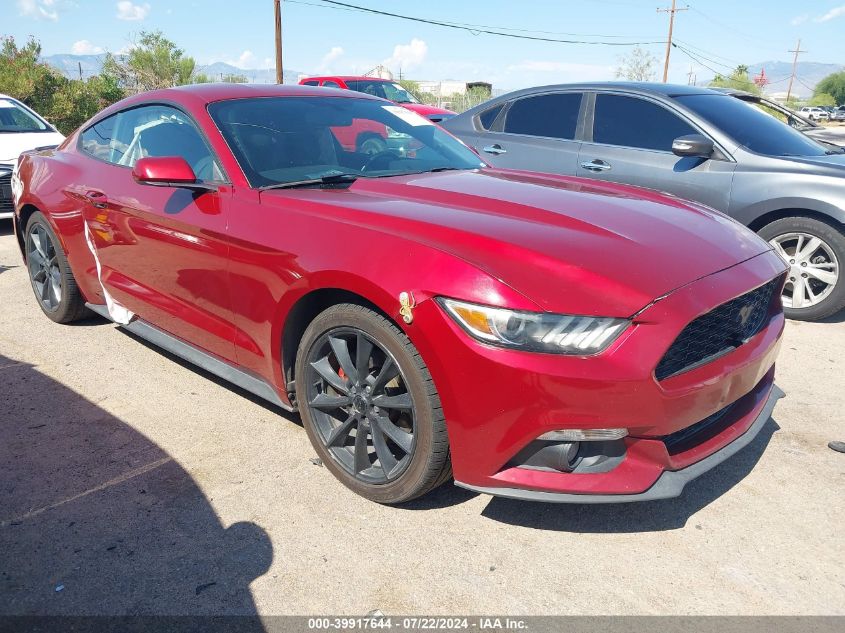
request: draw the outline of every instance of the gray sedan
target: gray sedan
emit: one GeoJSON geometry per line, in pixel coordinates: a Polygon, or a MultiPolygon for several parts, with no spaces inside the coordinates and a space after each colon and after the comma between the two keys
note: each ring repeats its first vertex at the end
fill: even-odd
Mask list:
{"type": "Polygon", "coordinates": [[[748,103],[716,91],[688,86],[616,82],[531,88],[497,97],[441,124],[471,146],[495,167],[533,170],[626,183],[663,191],[713,207],[737,219],[769,241],[791,266],[783,297],[786,314],[793,319],[814,320],[827,317],[845,307],[845,283],[841,275],[845,259],[845,153],[831,145],[822,145],[748,103]]]}

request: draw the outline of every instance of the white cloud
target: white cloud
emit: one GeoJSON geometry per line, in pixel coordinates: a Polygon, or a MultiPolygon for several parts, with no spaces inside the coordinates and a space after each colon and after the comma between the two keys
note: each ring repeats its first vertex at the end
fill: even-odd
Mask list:
{"type": "Polygon", "coordinates": [[[401,44],[394,47],[392,56],[382,63],[390,69],[401,69],[405,71],[421,65],[424,61],[428,52],[428,46],[422,39],[413,38],[409,44],[401,44]]]}
{"type": "Polygon", "coordinates": [[[826,22],[845,15],[845,5],[841,5],[830,10],[825,14],[819,17],[815,18],[815,22],[826,22]]]}
{"type": "Polygon", "coordinates": [[[105,51],[102,47],[94,45],[89,41],[84,39],[75,42],[71,48],[71,53],[77,55],[87,55],[98,54],[105,51]]]}
{"type": "Polygon", "coordinates": [[[324,55],[317,69],[320,73],[330,72],[332,69],[332,64],[344,54],[344,48],[335,45],[326,55],[324,55]]]}
{"type": "Polygon", "coordinates": [[[44,19],[54,21],[58,21],[58,12],[56,8],[56,0],[17,0],[17,4],[20,15],[30,17],[37,19],[44,19]]]}
{"type": "Polygon", "coordinates": [[[116,3],[117,11],[117,18],[126,21],[142,21],[149,15],[151,7],[149,3],[139,4],[135,4],[129,0],[122,0],[116,3]]]}
{"type": "Polygon", "coordinates": [[[809,18],[809,14],[803,14],[793,18],[789,23],[793,26],[798,26],[806,22],[809,18]]]}

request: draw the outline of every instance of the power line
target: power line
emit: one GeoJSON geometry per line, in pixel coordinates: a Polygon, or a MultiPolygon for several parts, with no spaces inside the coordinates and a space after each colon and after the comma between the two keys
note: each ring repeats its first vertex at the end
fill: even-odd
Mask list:
{"type": "MultiPolygon", "coordinates": [[[[553,35],[583,37],[594,37],[608,39],[635,39],[641,37],[658,39],[659,36],[612,35],[593,33],[578,33],[570,32],[550,31],[535,29],[529,29],[513,27],[485,25],[452,21],[446,20],[441,20],[442,24],[457,27],[468,27],[468,30],[473,31],[479,29],[490,29],[500,31],[510,31],[520,33],[529,33],[545,35],[553,35]]],[[[324,4],[318,4],[319,0],[312,2],[305,0],[283,0],[284,2],[335,10],[342,10],[352,12],[371,12],[366,8],[348,8],[355,5],[343,6],[328,6],[324,4]]],[[[655,43],[663,43],[662,40],[655,43]]],[[[409,17],[408,19],[417,19],[409,17]]]]}
{"type": "MultiPolygon", "coordinates": [[[[613,46],[626,46],[660,44],[665,43],[659,40],[651,41],[626,41],[622,42],[614,41],[595,41],[553,38],[539,35],[530,35],[515,33],[509,33],[502,29],[497,30],[493,27],[479,26],[471,26],[405,15],[373,9],[334,0],[320,0],[325,4],[363,12],[437,26],[465,31],[474,35],[485,34],[516,39],[565,44],[600,45],[613,46]]],[[[301,0],[287,0],[304,4],[301,0]]]]}

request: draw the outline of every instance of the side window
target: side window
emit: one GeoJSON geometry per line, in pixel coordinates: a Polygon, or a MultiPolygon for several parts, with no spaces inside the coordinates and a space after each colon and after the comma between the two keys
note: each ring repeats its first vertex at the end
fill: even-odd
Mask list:
{"type": "Polygon", "coordinates": [[[189,118],[180,111],[168,106],[153,105],[139,107],[119,113],[115,127],[113,145],[120,154],[116,164],[131,167],[142,157],[154,157],[180,156],[190,164],[198,179],[203,180],[222,180],[222,171],[200,133],[189,118]]]}
{"type": "Polygon", "coordinates": [[[340,88],[341,86],[336,82],[331,80],[327,80],[323,82],[322,86],[325,87],[336,88],[340,88]]]}
{"type": "Polygon", "coordinates": [[[568,140],[574,139],[577,125],[582,96],[580,93],[553,93],[522,98],[513,102],[506,116],[504,127],[504,133],[522,134],[568,140]]]}
{"type": "Polygon", "coordinates": [[[113,133],[117,115],[111,115],[82,132],[81,137],[81,149],[85,152],[101,160],[111,162],[118,162],[112,153],[113,145],[113,133]]]}
{"type": "Polygon", "coordinates": [[[315,80],[309,80],[302,82],[302,85],[311,86],[317,86],[319,85],[319,81],[315,80]]]}
{"type": "Polygon", "coordinates": [[[497,117],[504,107],[505,103],[503,103],[488,109],[478,115],[478,121],[482,128],[486,130],[490,129],[497,117]]]}
{"type": "Polygon", "coordinates": [[[662,106],[643,99],[611,94],[598,94],[596,97],[593,134],[593,141],[597,143],[652,150],[671,151],[673,140],[679,136],[698,133],[695,129],[679,117],[662,106]]]}

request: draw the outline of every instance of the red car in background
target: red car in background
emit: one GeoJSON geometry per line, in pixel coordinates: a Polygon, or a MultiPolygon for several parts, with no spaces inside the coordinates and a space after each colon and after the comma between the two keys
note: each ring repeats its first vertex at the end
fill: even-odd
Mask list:
{"type": "Polygon", "coordinates": [[[135,95],[104,110],[55,149],[24,154],[15,170],[15,230],[38,304],[48,318],[65,324],[95,311],[141,337],[286,409],[299,411],[313,447],[333,474],[356,493],[380,503],[400,503],[425,493],[450,479],[471,490],[526,499],[583,503],[634,501],[678,496],[686,483],[736,453],[763,429],[780,394],[774,383],[774,367],[784,325],[780,296],[787,266],[768,244],[740,224],[712,210],[649,190],[576,178],[489,168],[467,147],[427,119],[369,95],[309,87],[205,84],[135,95]],[[361,124],[385,127],[412,140],[413,154],[387,150],[372,155],[343,145],[337,135],[361,124]]]}
{"type": "Polygon", "coordinates": [[[399,84],[391,80],[364,76],[321,76],[301,79],[299,85],[316,86],[345,89],[351,90],[390,100],[436,123],[457,115],[450,110],[420,103],[417,99],[399,84]]]}

